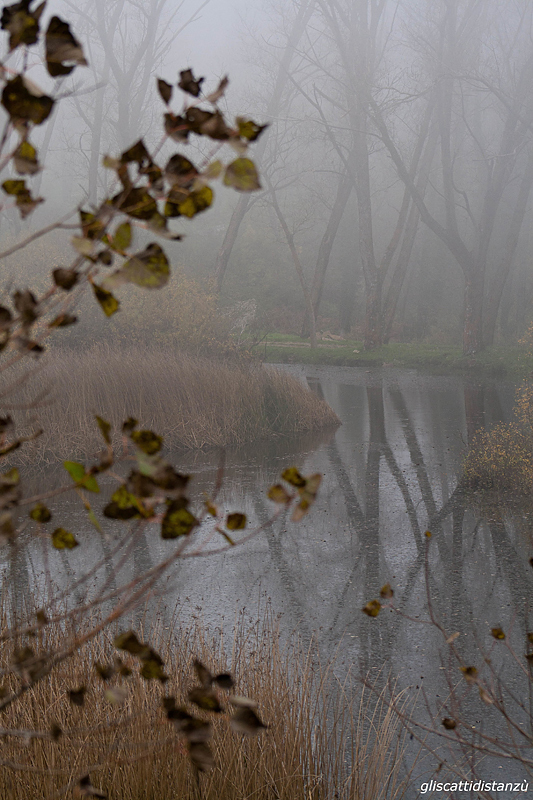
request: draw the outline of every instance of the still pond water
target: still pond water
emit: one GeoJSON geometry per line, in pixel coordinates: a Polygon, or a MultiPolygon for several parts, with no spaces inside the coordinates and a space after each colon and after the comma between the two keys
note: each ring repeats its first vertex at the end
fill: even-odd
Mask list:
{"type": "MultiPolygon", "coordinates": [[[[483,645],[490,646],[490,627],[499,625],[509,632],[518,653],[523,654],[533,576],[528,560],[532,554],[530,518],[521,509],[502,509],[501,514],[483,512],[471,506],[457,488],[463,456],[474,431],[511,418],[515,387],[497,382],[420,375],[415,370],[295,367],[288,369],[325,398],[343,422],[339,428],[289,440],[274,439],[227,451],[221,507],[245,512],[251,523],[264,523],[273,511],[265,493],[286,466],[297,465],[304,474],[319,472],[325,477],[315,507],[301,523],[277,520],[244,546],[212,558],[196,558],[180,563],[165,591],[165,605],[170,611],[177,607],[185,619],[196,614],[210,630],[230,629],[242,609],[251,623],[268,605],[279,618],[283,637],[297,630],[304,639],[315,637],[324,659],[339,649],[336,670],[365,674],[385,667],[404,686],[421,687],[432,703],[447,694],[440,655],[443,640],[433,628],[415,621],[427,618],[425,579],[425,530],[432,532],[429,556],[432,604],[446,631],[460,633],[466,662],[470,651],[474,664],[477,651],[468,632],[474,629],[483,645]],[[387,611],[372,621],[360,611],[386,582],[393,586],[396,604],[410,620],[387,611]]],[[[213,490],[220,455],[212,453],[173,459],[180,470],[194,473],[194,496],[213,490]]],[[[147,532],[132,557],[132,574],[146,570],[171,546],[147,532]]],[[[19,567],[20,584],[44,585],[39,554],[29,552],[19,567]]],[[[93,558],[102,555],[102,544],[93,529],[83,536],[83,545],[67,559],[75,571],[90,550],[93,558]]],[[[502,765],[487,761],[485,780],[500,778],[502,765]]],[[[413,782],[413,798],[425,769],[430,778],[435,758],[413,782]]],[[[518,769],[505,765],[505,779],[522,778],[518,769]]],[[[83,510],[68,512],[79,514],[79,524],[87,527],[83,510]]],[[[413,742],[406,759],[414,757],[413,742]]],[[[519,681],[519,669],[509,680],[519,681]]],[[[469,710],[476,715],[476,703],[469,710]]]]}

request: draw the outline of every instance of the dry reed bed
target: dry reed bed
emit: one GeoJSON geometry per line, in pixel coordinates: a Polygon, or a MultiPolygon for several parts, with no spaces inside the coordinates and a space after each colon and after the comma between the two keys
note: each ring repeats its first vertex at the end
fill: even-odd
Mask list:
{"type": "MultiPolygon", "coordinates": [[[[200,776],[200,796],[206,800],[273,800],[398,800],[407,788],[398,775],[403,749],[398,720],[387,708],[383,698],[376,700],[355,692],[350,678],[340,683],[334,676],[335,662],[321,667],[314,651],[297,643],[282,649],[270,619],[251,630],[238,627],[233,641],[224,649],[222,641],[208,645],[200,629],[188,630],[176,625],[168,631],[151,629],[150,642],[164,657],[170,680],[163,689],[157,681],[147,682],[137,676],[121,679],[128,688],[128,697],[123,705],[113,705],[104,699],[105,685],[92,668],[94,660],[106,661],[112,653],[111,642],[103,637],[40,682],[2,715],[2,727],[48,732],[53,723],[60,725],[64,734],[58,739],[4,737],[0,765],[0,800],[22,800],[71,796],[75,785],[84,774],[90,773],[92,785],[106,792],[110,800],[158,800],[165,799],[198,800],[198,788],[182,741],[166,718],[160,703],[164,693],[183,698],[195,681],[190,668],[192,657],[198,657],[214,671],[230,667],[237,679],[237,693],[253,697],[269,730],[256,737],[244,738],[231,732],[224,717],[216,722],[213,743],[215,769],[200,776]],[[66,692],[82,684],[87,685],[86,704],[80,708],[69,704],[66,692]]],[[[60,644],[57,630],[42,634],[41,648],[56,648],[60,644]]],[[[0,660],[6,665],[6,647],[0,660]]],[[[133,658],[130,666],[139,668],[133,658]]]]}
{"type": "MultiPolygon", "coordinates": [[[[35,426],[43,427],[44,433],[36,442],[23,447],[23,456],[34,464],[44,460],[49,463],[74,456],[90,457],[101,448],[101,439],[94,420],[95,413],[110,421],[116,432],[125,419],[132,416],[138,419],[141,427],[151,429],[164,436],[166,448],[178,450],[240,444],[275,435],[289,435],[338,424],[338,418],[328,405],[293,377],[283,372],[257,365],[243,367],[190,357],[170,349],[150,349],[132,348],[121,350],[99,345],[84,352],[57,350],[48,354],[38,372],[7,398],[4,408],[11,404],[30,405],[44,386],[49,388],[49,396],[33,412],[35,426]]],[[[18,422],[27,429],[29,415],[27,411],[15,414],[18,422]]],[[[9,385],[9,376],[4,375],[4,386],[9,385]]]]}

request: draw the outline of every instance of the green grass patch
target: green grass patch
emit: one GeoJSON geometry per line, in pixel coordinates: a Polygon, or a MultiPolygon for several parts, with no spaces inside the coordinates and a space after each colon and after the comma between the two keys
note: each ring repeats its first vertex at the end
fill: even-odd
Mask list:
{"type": "Polygon", "coordinates": [[[520,346],[492,347],[474,356],[463,356],[460,347],[414,343],[392,343],[370,351],[364,351],[362,342],[353,340],[333,341],[320,341],[316,349],[311,349],[308,341],[286,335],[270,334],[258,349],[268,363],[294,363],[343,366],[412,368],[440,374],[474,374],[513,379],[523,378],[533,372],[533,356],[520,346]]]}

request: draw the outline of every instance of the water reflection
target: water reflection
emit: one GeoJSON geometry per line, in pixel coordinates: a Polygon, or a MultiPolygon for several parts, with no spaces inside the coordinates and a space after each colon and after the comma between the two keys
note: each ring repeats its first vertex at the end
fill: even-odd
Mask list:
{"type": "MultiPolygon", "coordinates": [[[[342,640],[338,669],[355,666],[363,674],[389,668],[402,685],[422,686],[433,698],[444,698],[447,690],[438,656],[440,641],[434,630],[386,612],[376,620],[368,620],[360,611],[386,581],[394,586],[397,607],[414,619],[428,616],[424,574],[426,530],[431,530],[430,585],[432,606],[447,630],[459,633],[458,644],[466,660],[477,657],[477,646],[468,633],[474,628],[485,643],[492,624],[512,629],[510,641],[521,654],[530,611],[532,572],[527,563],[531,550],[528,516],[518,509],[491,510],[490,516],[470,507],[458,483],[462,456],[475,430],[510,418],[514,387],[494,382],[483,383],[453,378],[420,376],[413,371],[312,368],[293,370],[333,406],[343,423],[340,428],[287,441],[274,439],[227,451],[221,507],[245,512],[253,525],[266,523],[274,507],[266,498],[266,488],[278,480],[283,468],[293,463],[307,473],[320,471],[325,479],[316,506],[304,521],[295,525],[283,517],[273,526],[268,526],[248,544],[212,558],[190,557],[178,562],[165,586],[164,603],[168,610],[177,607],[185,616],[200,615],[209,628],[230,627],[243,607],[252,621],[268,597],[286,635],[297,628],[308,640],[316,633],[322,654],[327,658],[342,640]]],[[[53,566],[57,582],[84,564],[88,555],[96,560],[107,552],[107,564],[91,592],[115,579],[110,542],[87,529],[81,547],[64,562],[58,554],[53,566]]],[[[19,594],[35,584],[45,589],[40,548],[31,546],[10,560],[19,594]]],[[[182,469],[194,472],[194,497],[213,490],[220,455],[213,452],[174,460],[182,469]]],[[[167,552],[169,546],[150,528],[140,538],[126,567],[132,577],[143,573],[167,552]]],[[[87,527],[83,511],[71,504],[61,510],[82,529],[87,527]]],[[[465,706],[475,719],[478,702],[471,693],[465,706]]],[[[517,676],[509,674],[511,685],[517,676]]]]}

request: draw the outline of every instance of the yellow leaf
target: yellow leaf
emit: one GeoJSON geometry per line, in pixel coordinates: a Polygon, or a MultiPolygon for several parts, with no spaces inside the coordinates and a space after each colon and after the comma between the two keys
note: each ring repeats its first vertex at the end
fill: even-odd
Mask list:
{"type": "Polygon", "coordinates": [[[267,497],[274,502],[281,504],[285,504],[291,501],[291,496],[285,489],[281,484],[275,484],[268,490],[267,497]]]}
{"type": "Polygon", "coordinates": [[[252,160],[243,157],[237,159],[228,165],[226,169],[223,181],[225,186],[230,186],[239,191],[247,192],[259,190],[261,186],[256,168],[252,160]]]}
{"type": "Polygon", "coordinates": [[[382,607],[380,602],[375,599],[370,601],[363,607],[362,611],[367,615],[371,617],[377,617],[382,607]]]}

